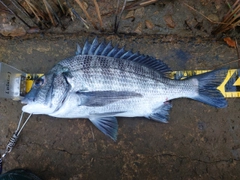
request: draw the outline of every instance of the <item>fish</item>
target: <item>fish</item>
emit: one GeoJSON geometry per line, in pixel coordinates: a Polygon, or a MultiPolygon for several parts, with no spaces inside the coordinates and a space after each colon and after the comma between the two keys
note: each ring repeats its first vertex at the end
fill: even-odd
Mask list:
{"type": "Polygon", "coordinates": [[[160,122],[167,123],[169,118],[169,112],[172,107],[171,100],[179,98],[189,98],[209,105],[218,108],[223,108],[227,106],[227,102],[221,93],[217,88],[222,82],[226,75],[226,71],[219,69],[199,75],[194,76],[181,80],[174,80],[169,78],[168,74],[172,71],[164,62],[151,56],[133,52],[117,46],[113,46],[111,42],[108,43],[104,40],[100,42],[97,37],[90,43],[87,39],[83,47],[77,46],[77,50],[74,56],[64,59],[59,62],[47,73],[35,80],[31,89],[21,101],[24,105],[21,111],[32,114],[43,114],[60,118],[87,118],[102,132],[115,141],[117,140],[118,124],[116,117],[143,117],[160,122]]]}

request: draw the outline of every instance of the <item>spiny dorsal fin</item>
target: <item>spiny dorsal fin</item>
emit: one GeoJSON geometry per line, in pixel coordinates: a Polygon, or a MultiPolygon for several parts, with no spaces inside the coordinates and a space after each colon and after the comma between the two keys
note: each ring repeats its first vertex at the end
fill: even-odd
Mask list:
{"type": "Polygon", "coordinates": [[[111,43],[110,41],[107,45],[104,40],[103,42],[99,43],[97,37],[92,41],[94,42],[90,43],[89,43],[87,39],[82,49],[78,44],[77,48],[76,55],[98,55],[123,59],[136,62],[153,69],[158,71],[161,73],[166,73],[171,71],[171,69],[163,62],[162,61],[151,56],[141,54],[138,52],[134,53],[131,51],[126,51],[124,47],[119,49],[117,44],[114,48],[111,43]]]}

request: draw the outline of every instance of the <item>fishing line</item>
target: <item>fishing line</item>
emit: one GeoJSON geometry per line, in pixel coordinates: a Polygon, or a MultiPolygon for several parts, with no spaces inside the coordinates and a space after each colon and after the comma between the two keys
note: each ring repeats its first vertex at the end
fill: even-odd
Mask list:
{"type": "Polygon", "coordinates": [[[13,147],[14,147],[18,139],[21,132],[30,118],[32,114],[29,114],[29,115],[23,124],[22,123],[22,119],[23,119],[24,112],[22,112],[20,117],[16,131],[14,132],[7,145],[5,151],[0,158],[0,173],[1,175],[2,171],[3,160],[7,154],[11,152],[13,147]],[[22,125],[21,127],[21,123],[22,125]]]}

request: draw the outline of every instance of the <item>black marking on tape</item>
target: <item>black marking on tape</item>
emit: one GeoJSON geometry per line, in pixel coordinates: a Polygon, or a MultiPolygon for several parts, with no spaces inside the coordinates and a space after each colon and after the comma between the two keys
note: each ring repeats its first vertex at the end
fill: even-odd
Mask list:
{"type": "Polygon", "coordinates": [[[238,80],[240,72],[240,69],[237,69],[231,76],[227,83],[226,82],[225,88],[225,92],[239,92],[240,90],[240,86],[235,86],[234,83],[238,80]]]}

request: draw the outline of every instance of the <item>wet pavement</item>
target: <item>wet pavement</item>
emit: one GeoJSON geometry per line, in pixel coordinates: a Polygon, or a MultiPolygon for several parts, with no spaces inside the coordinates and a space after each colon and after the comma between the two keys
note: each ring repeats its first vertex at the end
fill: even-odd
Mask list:
{"type": "MultiPolygon", "coordinates": [[[[224,109],[217,109],[192,100],[184,99],[172,100],[173,105],[168,125],[141,118],[118,118],[119,125],[118,140],[114,142],[98,130],[86,119],[63,119],[40,115],[33,115],[22,133],[16,146],[10,154],[6,157],[4,165],[4,172],[16,168],[26,168],[31,170],[43,179],[55,180],[60,179],[117,179],[218,179],[238,179],[240,164],[240,129],[239,99],[228,99],[228,107],[224,109]]],[[[159,58],[165,62],[174,70],[199,69],[214,69],[237,58],[236,50],[227,46],[221,41],[216,41],[206,38],[181,38],[175,35],[135,36],[123,36],[101,36],[101,39],[112,40],[114,44],[126,45],[126,49],[131,49],[159,58]]],[[[0,43],[5,45],[0,47],[0,57],[1,61],[29,73],[45,73],[56,63],[64,58],[74,55],[77,42],[82,45],[87,36],[92,40],[95,36],[84,35],[37,35],[19,39],[0,39],[0,43]]],[[[22,106],[20,102],[4,99],[0,99],[0,153],[2,153],[17,125],[22,106]]],[[[225,64],[225,67],[236,68],[238,63],[225,64]]]]}

